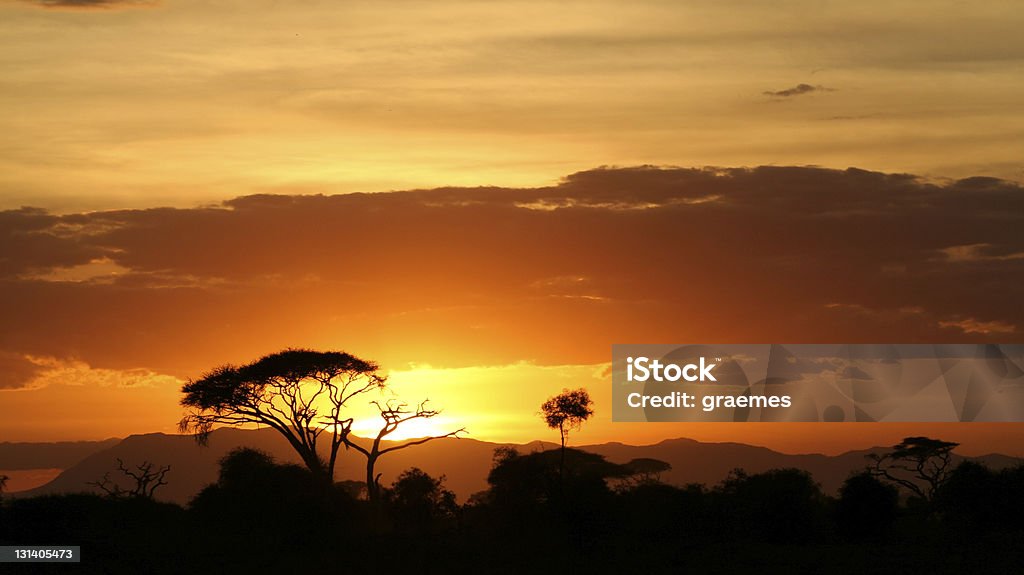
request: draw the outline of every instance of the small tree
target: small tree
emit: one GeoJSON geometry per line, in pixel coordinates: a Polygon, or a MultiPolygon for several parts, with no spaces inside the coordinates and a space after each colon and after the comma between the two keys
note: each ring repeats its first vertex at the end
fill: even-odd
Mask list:
{"type": "Polygon", "coordinates": [[[131,497],[137,498],[152,499],[156,490],[160,487],[167,484],[165,477],[170,470],[171,466],[156,467],[154,463],[148,461],[129,469],[119,457],[117,458],[118,470],[127,478],[131,480],[129,486],[125,488],[110,478],[110,473],[105,473],[101,480],[85,483],[96,487],[112,498],[131,497]]]}
{"type": "Polygon", "coordinates": [[[322,352],[304,349],[289,349],[266,356],[242,367],[227,365],[218,367],[197,380],[191,380],[181,389],[185,396],[180,403],[191,411],[179,423],[180,430],[193,432],[200,443],[204,445],[214,425],[236,426],[250,424],[270,427],[285,437],[310,471],[321,480],[333,481],[338,451],[350,435],[353,418],[343,416],[343,409],[353,397],[385,386],[385,378],[377,373],[378,365],[339,351],[322,352]],[[327,461],[323,459],[318,451],[320,437],[326,430],[330,438],[327,461]]]}
{"type": "Polygon", "coordinates": [[[936,492],[946,480],[951,469],[952,451],[960,444],[924,437],[906,437],[890,451],[882,454],[870,454],[866,457],[872,462],[867,469],[873,475],[905,488],[926,502],[931,502],[936,492]]]}
{"type": "Polygon", "coordinates": [[[4,475],[0,475],[0,502],[3,498],[3,493],[5,490],[10,476],[4,475]]]}
{"type": "Polygon", "coordinates": [[[363,447],[346,436],[345,445],[364,455],[366,459],[366,486],[368,499],[375,504],[380,498],[379,474],[375,474],[375,465],[379,458],[388,453],[447,437],[457,437],[461,433],[466,433],[465,427],[445,434],[436,436],[430,436],[392,445],[388,447],[382,447],[381,443],[404,423],[416,419],[428,419],[439,415],[440,411],[426,408],[427,400],[417,405],[416,410],[410,410],[407,403],[389,400],[383,404],[376,401],[371,402],[378,410],[383,421],[383,425],[373,439],[369,447],[363,447]]]}
{"type": "Polygon", "coordinates": [[[543,417],[548,427],[559,430],[561,443],[561,454],[559,471],[560,477],[564,472],[565,452],[568,434],[571,429],[579,430],[584,422],[594,413],[591,408],[592,402],[586,389],[581,388],[574,390],[564,389],[562,393],[550,398],[542,404],[541,408],[543,417]]]}

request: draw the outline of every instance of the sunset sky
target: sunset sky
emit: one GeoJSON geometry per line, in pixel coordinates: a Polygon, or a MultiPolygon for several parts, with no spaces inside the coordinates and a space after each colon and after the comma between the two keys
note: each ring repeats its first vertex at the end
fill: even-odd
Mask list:
{"type": "Polygon", "coordinates": [[[402,399],[429,399],[445,411],[425,432],[464,426],[479,440],[556,439],[537,416],[542,400],[566,387],[587,386],[596,398],[597,416],[571,441],[645,443],[671,437],[740,441],[791,451],[840,451],[927,433],[964,442],[969,451],[1024,454],[1023,425],[612,424],[608,368],[612,343],[1024,342],[1024,162],[1024,11],[1014,2],[441,2],[9,0],[0,7],[0,442],[93,439],[175,429],[182,382],[222,363],[245,362],[288,346],[339,349],[380,363],[402,399]]]}

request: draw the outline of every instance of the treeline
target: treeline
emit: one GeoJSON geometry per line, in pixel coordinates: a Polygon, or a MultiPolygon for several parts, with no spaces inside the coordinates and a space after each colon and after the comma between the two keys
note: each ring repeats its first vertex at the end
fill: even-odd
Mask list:
{"type": "Polygon", "coordinates": [[[1024,466],[995,471],[970,461],[951,468],[924,498],[869,470],[849,477],[836,497],[825,495],[809,473],[796,469],[778,469],[752,475],[737,469],[718,485],[669,486],[658,479],[667,466],[655,460],[636,460],[620,466],[600,456],[572,449],[524,454],[499,448],[488,477],[489,488],[460,505],[443,480],[416,469],[406,470],[371,503],[362,483],[325,483],[304,467],[275,463],[266,453],[242,448],[223,458],[218,481],[201,491],[186,508],[156,501],[144,494],[68,495],[6,500],[0,507],[0,545],[81,545],[82,565],[12,565],[8,572],[36,572],[161,573],[321,572],[330,573],[497,573],[678,572],[689,567],[702,572],[732,572],[746,567],[763,572],[1015,572],[1024,558],[1024,466]]]}

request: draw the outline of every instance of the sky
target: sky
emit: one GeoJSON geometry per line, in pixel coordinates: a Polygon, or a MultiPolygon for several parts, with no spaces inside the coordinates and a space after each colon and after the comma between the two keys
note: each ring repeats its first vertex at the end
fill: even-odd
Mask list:
{"type": "Polygon", "coordinates": [[[630,2],[454,1],[232,1],[6,0],[0,6],[0,207],[31,205],[62,211],[164,205],[183,207],[259,192],[369,192],[449,185],[536,186],[550,184],[568,174],[604,165],[754,166],[772,164],[863,168],[941,178],[986,175],[1021,181],[1024,146],[1022,13],[1017,2],[653,1],[630,2]]]}
{"type": "Polygon", "coordinates": [[[444,411],[425,432],[465,426],[478,439],[519,442],[552,437],[537,414],[543,400],[565,388],[586,386],[595,397],[597,414],[572,441],[644,443],[679,436],[753,443],[790,451],[840,451],[926,432],[966,442],[974,452],[1020,452],[1022,426],[674,425],[611,423],[608,365],[612,343],[1020,342],[1024,323],[1019,287],[1024,276],[1024,105],[1024,13],[1011,2],[395,2],[7,0],[0,7],[0,441],[91,439],[176,429],[181,384],[220,364],[246,362],[287,347],[337,348],[381,364],[402,399],[426,399],[444,411]]]}

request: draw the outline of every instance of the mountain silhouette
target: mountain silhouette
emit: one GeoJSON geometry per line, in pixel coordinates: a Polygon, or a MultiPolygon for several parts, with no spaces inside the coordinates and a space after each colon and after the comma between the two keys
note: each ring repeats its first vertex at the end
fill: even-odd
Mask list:
{"type": "Polygon", "coordinates": [[[51,468],[67,469],[95,452],[112,447],[121,442],[120,438],[111,438],[100,441],[72,441],[43,443],[21,442],[0,442],[0,469],[7,470],[21,470],[51,468]]]}
{"type": "MultiPolygon", "coordinates": [[[[19,497],[56,493],[93,492],[95,488],[86,484],[102,478],[109,471],[111,479],[117,479],[117,458],[129,466],[148,461],[160,466],[171,465],[167,484],[156,493],[157,499],[185,504],[204,487],[217,479],[219,460],[232,449],[243,446],[265,450],[281,462],[299,463],[298,458],[284,439],[274,430],[244,430],[224,428],[211,433],[207,447],[199,447],[190,435],[145,434],[132,436],[94,452],[61,473],[52,481],[37,488],[12,494],[19,497]]],[[[831,456],[820,454],[785,454],[767,448],[737,443],[707,443],[681,438],[643,446],[614,443],[578,446],[582,450],[605,456],[610,462],[623,463],[638,458],[652,458],[668,462],[673,468],[660,476],[664,482],[679,485],[692,483],[717,484],[735,467],[756,474],[771,469],[792,467],[809,471],[826,493],[834,494],[850,473],[865,467],[867,454],[887,450],[879,447],[831,456]]],[[[404,470],[415,466],[434,476],[446,476],[445,485],[463,501],[473,494],[487,488],[486,480],[495,448],[511,446],[523,453],[557,448],[557,444],[539,441],[526,444],[494,443],[465,438],[445,438],[408,450],[396,451],[381,459],[377,466],[383,485],[388,485],[404,470]]],[[[364,476],[364,459],[352,450],[341,454],[336,480],[361,480],[364,476]]],[[[996,470],[1017,464],[1019,459],[999,454],[971,458],[996,470]]]]}

